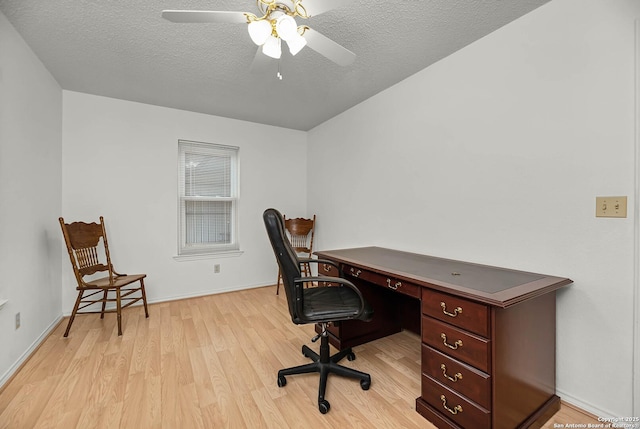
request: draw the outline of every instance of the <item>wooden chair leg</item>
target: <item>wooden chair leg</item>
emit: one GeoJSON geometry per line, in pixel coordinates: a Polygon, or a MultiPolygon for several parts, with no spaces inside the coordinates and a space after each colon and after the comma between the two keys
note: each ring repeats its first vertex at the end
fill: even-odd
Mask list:
{"type": "Polygon", "coordinates": [[[123,335],[122,334],[121,317],[121,292],[119,286],[116,290],[116,299],[117,315],[118,335],[119,336],[123,335]]]}
{"type": "Polygon", "coordinates": [[[82,298],[83,294],[84,291],[79,291],[79,292],[71,315],[64,334],[63,337],[68,337],[69,332],[77,311],[82,298]]]}
{"type": "MultiPolygon", "coordinates": [[[[302,271],[305,276],[310,277],[311,275],[311,268],[309,263],[304,263],[302,266],[302,271]]],[[[313,282],[305,282],[305,287],[307,287],[314,286],[313,282]]]]}
{"type": "Polygon", "coordinates": [[[279,267],[277,281],[277,286],[276,295],[279,295],[279,288],[281,280],[281,272],[279,267]]]}
{"type": "Polygon", "coordinates": [[[145,313],[145,317],[148,318],[149,316],[147,304],[145,288],[143,279],[140,279],[141,290],[143,302],[145,313]]]}
{"type": "Polygon", "coordinates": [[[105,290],[103,294],[103,298],[101,312],[101,319],[104,319],[104,315],[108,296],[108,290],[105,290]]]}

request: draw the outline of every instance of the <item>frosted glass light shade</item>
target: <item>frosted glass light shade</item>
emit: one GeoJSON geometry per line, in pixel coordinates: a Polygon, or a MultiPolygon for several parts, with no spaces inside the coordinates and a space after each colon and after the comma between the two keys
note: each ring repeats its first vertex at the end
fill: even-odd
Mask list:
{"type": "Polygon", "coordinates": [[[271,36],[269,36],[263,46],[263,53],[266,55],[275,59],[279,59],[281,56],[281,39],[271,36]]]}
{"type": "Polygon", "coordinates": [[[277,33],[279,37],[288,42],[290,39],[294,38],[299,35],[297,31],[297,25],[294,18],[288,15],[282,15],[277,19],[275,27],[277,33]]]}
{"type": "Polygon", "coordinates": [[[287,40],[287,43],[289,47],[290,53],[294,56],[301,50],[305,47],[307,43],[306,39],[298,34],[298,36],[294,38],[287,40]]]}
{"type": "Polygon", "coordinates": [[[253,21],[248,24],[248,31],[251,38],[254,43],[259,46],[263,45],[271,34],[272,32],[272,27],[269,21],[265,20],[259,20],[257,21],[253,21]]]}

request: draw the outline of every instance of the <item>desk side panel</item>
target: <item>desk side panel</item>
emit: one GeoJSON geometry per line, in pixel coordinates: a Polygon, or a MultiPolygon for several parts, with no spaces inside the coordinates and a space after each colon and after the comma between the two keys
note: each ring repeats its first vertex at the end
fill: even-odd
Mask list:
{"type": "Polygon", "coordinates": [[[548,404],[555,394],[556,293],[552,292],[542,296],[522,302],[509,308],[492,308],[493,349],[493,363],[492,374],[494,382],[493,397],[493,429],[509,429],[527,427],[526,422],[548,404]]]}

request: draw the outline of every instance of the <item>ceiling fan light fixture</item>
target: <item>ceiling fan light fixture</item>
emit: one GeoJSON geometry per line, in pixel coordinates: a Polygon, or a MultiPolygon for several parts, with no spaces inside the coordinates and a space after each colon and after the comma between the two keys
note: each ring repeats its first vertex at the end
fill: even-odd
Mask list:
{"type": "Polygon", "coordinates": [[[255,20],[248,24],[248,31],[251,38],[254,43],[259,46],[263,45],[268,39],[272,32],[272,27],[270,22],[266,20],[255,20]]]}
{"type": "Polygon", "coordinates": [[[279,59],[281,56],[281,39],[273,36],[269,36],[263,46],[263,53],[268,56],[275,59],[279,59]]]}
{"type": "Polygon", "coordinates": [[[349,66],[355,59],[355,54],[334,41],[305,25],[297,26],[295,17],[305,20],[341,5],[345,0],[256,0],[260,14],[256,14],[248,12],[230,11],[184,10],[162,10],[162,17],[168,21],[182,23],[235,23],[247,25],[248,32],[252,41],[259,47],[254,59],[254,63],[268,63],[261,54],[276,59],[280,59],[282,55],[282,39],[285,41],[292,56],[296,55],[306,46],[340,66],[349,66]]]}
{"type": "Polygon", "coordinates": [[[287,43],[289,47],[290,53],[294,56],[301,50],[306,46],[307,42],[305,38],[299,35],[297,37],[287,40],[287,43]]]}
{"type": "Polygon", "coordinates": [[[279,37],[288,42],[290,40],[300,36],[297,30],[297,25],[295,19],[289,15],[283,14],[277,18],[275,26],[276,31],[279,37]]]}

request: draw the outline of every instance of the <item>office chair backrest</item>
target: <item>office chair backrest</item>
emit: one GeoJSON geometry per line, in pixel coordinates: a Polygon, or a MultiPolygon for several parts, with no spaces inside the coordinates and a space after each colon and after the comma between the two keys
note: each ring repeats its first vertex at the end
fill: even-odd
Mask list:
{"type": "Polygon", "coordinates": [[[303,302],[303,283],[295,283],[294,280],[301,277],[300,264],[285,232],[283,215],[275,209],[271,208],[264,211],[263,218],[268,235],[277,261],[281,271],[290,314],[293,322],[297,324],[307,323],[305,320],[301,319],[303,302]]]}

